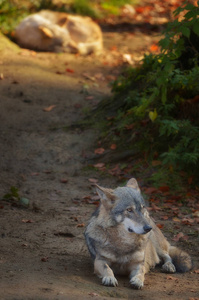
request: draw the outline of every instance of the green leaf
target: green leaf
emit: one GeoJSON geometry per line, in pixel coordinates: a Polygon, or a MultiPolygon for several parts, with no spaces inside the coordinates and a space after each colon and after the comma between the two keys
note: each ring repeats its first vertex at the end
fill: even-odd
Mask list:
{"type": "Polygon", "coordinates": [[[157,111],[155,108],[154,111],[150,111],[149,113],[149,117],[152,122],[154,122],[156,119],[158,115],[157,111]]]}
{"type": "Polygon", "coordinates": [[[193,11],[188,11],[190,12],[186,13],[184,17],[187,19],[191,19],[191,18],[195,17],[195,12],[193,11]]]}
{"type": "Polygon", "coordinates": [[[194,10],[195,6],[193,4],[189,3],[183,8],[186,10],[194,10]]]}
{"type": "Polygon", "coordinates": [[[195,22],[193,26],[193,30],[195,34],[199,36],[199,22],[195,22]]]}
{"type": "Polygon", "coordinates": [[[167,100],[167,88],[168,87],[164,86],[162,88],[162,95],[161,100],[163,104],[165,104],[167,100]]]}
{"type": "Polygon", "coordinates": [[[180,29],[183,35],[188,38],[190,37],[190,29],[189,28],[185,26],[181,26],[180,29]]]}
{"type": "Polygon", "coordinates": [[[170,42],[169,38],[165,38],[159,41],[160,48],[161,47],[163,49],[167,49],[169,47],[170,43],[170,42]]]}

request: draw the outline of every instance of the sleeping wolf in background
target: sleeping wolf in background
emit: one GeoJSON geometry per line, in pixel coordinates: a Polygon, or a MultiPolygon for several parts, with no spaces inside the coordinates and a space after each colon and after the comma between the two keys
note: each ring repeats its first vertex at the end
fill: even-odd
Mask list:
{"type": "Polygon", "coordinates": [[[103,50],[102,33],[100,27],[89,17],[76,16],[65,13],[55,12],[47,10],[43,10],[25,18],[17,27],[15,31],[15,37],[18,44],[22,47],[34,50],[44,51],[61,52],[78,53],[85,55],[92,53],[99,54],[103,50]]]}
{"type": "Polygon", "coordinates": [[[118,282],[113,273],[130,275],[130,283],[133,288],[140,289],[144,286],[144,274],[161,262],[163,262],[162,270],[169,273],[180,272],[185,272],[191,269],[192,265],[190,256],[186,252],[182,251],[176,247],[171,246],[159,229],[151,219],[145,207],[145,204],[136,180],[134,178],[130,179],[125,187],[119,187],[114,190],[96,186],[99,195],[101,200],[101,204],[91,218],[85,232],[85,237],[89,251],[94,261],[94,271],[102,280],[102,284],[109,286],[117,286],[118,282]]]}

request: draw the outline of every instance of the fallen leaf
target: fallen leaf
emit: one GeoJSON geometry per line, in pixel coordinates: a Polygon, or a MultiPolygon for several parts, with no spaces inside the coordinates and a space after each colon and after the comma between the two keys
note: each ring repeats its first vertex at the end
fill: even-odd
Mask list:
{"type": "Polygon", "coordinates": [[[68,181],[68,179],[64,178],[63,178],[59,181],[62,183],[67,183],[68,181]]]}
{"type": "Polygon", "coordinates": [[[160,50],[159,49],[158,45],[154,44],[153,43],[150,47],[150,51],[152,52],[156,52],[160,50]]]}
{"type": "Polygon", "coordinates": [[[85,227],[85,224],[83,222],[82,224],[78,224],[76,227],[80,228],[81,227],[85,227]]]}
{"type": "Polygon", "coordinates": [[[57,106],[55,105],[51,105],[51,106],[43,108],[43,111],[48,112],[49,112],[55,107],[57,106]]]}
{"type": "Polygon", "coordinates": [[[105,79],[104,75],[101,73],[97,73],[96,75],[95,73],[95,77],[97,80],[101,80],[104,81],[105,79]]]}
{"type": "Polygon", "coordinates": [[[74,70],[69,68],[68,68],[65,70],[69,73],[74,73],[74,70]]]}
{"type": "Polygon", "coordinates": [[[149,194],[157,193],[158,190],[157,189],[153,187],[148,187],[150,188],[145,188],[144,191],[144,193],[149,194]]]}
{"type": "Polygon", "coordinates": [[[25,223],[33,223],[34,221],[30,219],[22,219],[22,222],[25,223]]]}
{"type": "Polygon", "coordinates": [[[181,222],[181,220],[179,218],[175,217],[173,219],[174,222],[181,222]]]}
{"type": "Polygon", "coordinates": [[[110,47],[110,51],[117,51],[117,46],[115,45],[110,47]]]}
{"type": "Polygon", "coordinates": [[[135,7],[136,13],[142,14],[145,10],[145,7],[137,7],[136,9],[135,7]]]}
{"type": "Polygon", "coordinates": [[[117,164],[115,167],[110,170],[108,170],[108,173],[114,176],[120,176],[122,172],[120,166],[117,164]]]}
{"type": "Polygon", "coordinates": [[[174,211],[178,211],[180,209],[177,207],[172,207],[170,208],[174,211]]]}
{"type": "Polygon", "coordinates": [[[42,262],[47,262],[48,261],[48,257],[44,257],[42,258],[41,259],[42,262]]]}
{"type": "Polygon", "coordinates": [[[40,174],[37,172],[33,172],[29,175],[34,176],[38,176],[40,174]]]}
{"type": "Polygon", "coordinates": [[[98,182],[98,179],[93,178],[89,178],[88,181],[95,184],[96,183],[98,182]]]}
{"type": "Polygon", "coordinates": [[[162,186],[158,188],[160,189],[159,190],[162,192],[168,192],[169,190],[169,186],[162,186]]]}
{"type": "Polygon", "coordinates": [[[22,49],[24,50],[20,53],[22,56],[35,56],[38,54],[36,52],[31,50],[26,49],[22,49]]]}
{"type": "Polygon", "coordinates": [[[87,196],[83,196],[82,199],[86,200],[90,200],[91,198],[91,196],[89,195],[87,196]]]}
{"type": "Polygon", "coordinates": [[[160,229],[162,229],[164,226],[164,224],[156,224],[156,226],[160,229]]]}
{"type": "Polygon", "coordinates": [[[161,219],[164,220],[168,220],[168,216],[162,216],[161,219]]]}
{"type": "Polygon", "coordinates": [[[94,153],[97,154],[103,154],[105,150],[104,148],[98,148],[96,149],[95,149],[94,153]]]}
{"type": "Polygon", "coordinates": [[[176,234],[172,240],[178,242],[183,236],[184,238],[184,234],[181,232],[177,234],[177,236],[176,234]]]}
{"type": "Polygon", "coordinates": [[[184,218],[180,221],[184,224],[187,225],[193,225],[194,221],[193,219],[188,218],[184,218]]]}
{"type": "Polygon", "coordinates": [[[153,203],[151,205],[151,210],[156,211],[161,211],[162,209],[158,207],[158,206],[153,203]]]}
{"type": "Polygon", "coordinates": [[[105,163],[98,163],[94,165],[93,166],[93,167],[98,168],[100,169],[105,167],[105,163]]]}
{"type": "Polygon", "coordinates": [[[199,218],[199,211],[197,211],[199,210],[195,211],[192,215],[197,218],[199,218]]]}
{"type": "Polygon", "coordinates": [[[170,280],[175,280],[175,281],[179,279],[175,277],[169,275],[168,277],[167,275],[167,279],[170,280]]]}
{"type": "Polygon", "coordinates": [[[115,150],[117,147],[117,145],[116,144],[112,144],[110,147],[111,150],[115,150]]]}

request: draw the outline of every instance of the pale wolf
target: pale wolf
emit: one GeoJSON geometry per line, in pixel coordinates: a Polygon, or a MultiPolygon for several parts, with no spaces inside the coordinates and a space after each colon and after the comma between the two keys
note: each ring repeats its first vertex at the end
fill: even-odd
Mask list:
{"type": "Polygon", "coordinates": [[[78,53],[85,55],[92,53],[98,54],[103,50],[102,33],[100,27],[89,17],[76,16],[65,13],[55,12],[47,10],[43,10],[25,18],[17,27],[15,31],[15,38],[17,43],[22,47],[35,50],[57,52],[63,52],[78,53]]]}
{"type": "Polygon", "coordinates": [[[185,272],[191,269],[192,264],[190,256],[185,252],[177,248],[170,245],[159,229],[151,219],[146,209],[144,200],[141,194],[136,180],[132,178],[127,183],[126,187],[119,187],[114,190],[97,186],[96,187],[101,200],[100,206],[92,216],[85,231],[85,237],[89,251],[94,261],[94,271],[102,280],[102,284],[109,286],[117,286],[118,282],[113,273],[126,275],[127,273],[130,277],[130,283],[133,288],[140,289],[143,287],[145,274],[149,269],[162,262],[162,270],[169,273],[180,272],[185,272]]]}

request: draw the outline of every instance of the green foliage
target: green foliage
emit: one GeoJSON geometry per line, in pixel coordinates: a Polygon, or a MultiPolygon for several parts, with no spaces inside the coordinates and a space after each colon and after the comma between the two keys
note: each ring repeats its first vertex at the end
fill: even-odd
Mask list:
{"type": "Polygon", "coordinates": [[[89,16],[95,18],[100,16],[100,15],[96,8],[92,5],[92,1],[86,0],[74,0],[72,7],[73,11],[78,14],[83,15],[89,16]]]}
{"type": "Polygon", "coordinates": [[[4,34],[8,34],[9,33],[14,29],[21,17],[25,17],[25,15],[22,7],[21,6],[17,7],[14,2],[15,1],[0,0],[0,18],[1,30],[4,34]]]}
{"type": "MultiPolygon", "coordinates": [[[[110,13],[114,15],[118,15],[119,13],[119,8],[128,3],[132,3],[132,1],[130,0],[110,0],[108,1],[101,1],[101,7],[106,11],[108,12],[106,13],[110,13]]],[[[135,1],[134,2],[135,4],[135,1]]]]}
{"type": "Polygon", "coordinates": [[[24,0],[19,1],[13,0],[0,0],[0,19],[1,29],[2,33],[10,35],[20,21],[28,15],[36,12],[43,9],[48,9],[58,11],[80,14],[89,16],[93,18],[103,18],[109,14],[119,14],[121,7],[127,3],[134,4],[138,1],[136,0],[107,0],[109,1],[101,0],[62,0],[57,3],[50,0],[30,0],[32,1],[24,0]]]}
{"type": "Polygon", "coordinates": [[[3,199],[8,200],[17,199],[15,200],[20,200],[19,192],[17,188],[13,186],[11,186],[9,193],[5,194],[3,197],[3,199]]]}
{"type": "Polygon", "coordinates": [[[199,73],[199,68],[198,64],[199,60],[199,7],[189,3],[182,6],[175,11],[175,16],[184,11],[185,13],[183,20],[179,21],[177,19],[170,23],[164,33],[165,37],[159,42],[161,49],[161,53],[157,55],[146,55],[140,68],[131,68],[116,81],[113,83],[113,94],[112,105],[119,108],[111,125],[113,135],[116,131],[120,138],[129,134],[129,128],[133,128],[131,132],[130,145],[143,153],[148,153],[148,157],[153,158],[155,154],[166,166],[173,166],[169,169],[176,170],[180,169],[191,174],[198,174],[199,152],[199,87],[198,83],[199,73]],[[120,103],[119,107],[114,103],[120,103]]]}
{"type": "Polygon", "coordinates": [[[11,186],[10,191],[2,197],[2,199],[8,201],[12,203],[12,205],[18,206],[19,207],[28,208],[30,202],[29,199],[28,199],[24,197],[20,197],[18,188],[14,187],[16,186],[11,186]]]}

